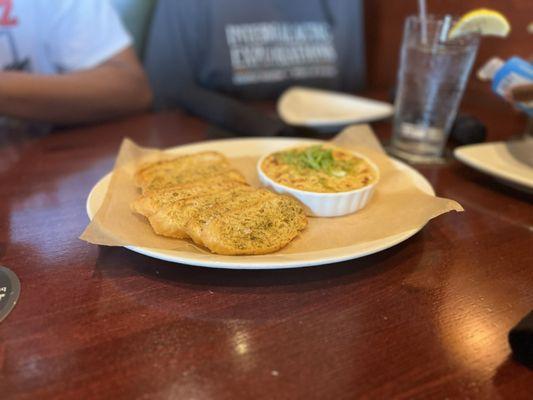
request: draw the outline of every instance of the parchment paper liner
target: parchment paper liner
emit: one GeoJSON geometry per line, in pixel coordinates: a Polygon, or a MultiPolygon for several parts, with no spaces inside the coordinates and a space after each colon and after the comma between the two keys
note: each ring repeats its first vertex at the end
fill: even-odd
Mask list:
{"type": "MultiPolygon", "coordinates": [[[[449,211],[463,211],[461,205],[452,200],[433,196],[424,193],[416,187],[408,173],[395,167],[383,150],[370,128],[364,124],[347,128],[333,139],[331,143],[363,153],[378,165],[381,176],[372,200],[363,210],[351,215],[333,218],[309,218],[309,224],[305,231],[282,250],[267,256],[274,260],[278,256],[285,259],[289,256],[307,252],[333,249],[371,241],[406,232],[424,225],[431,219],[449,211]]],[[[110,184],[102,205],[80,238],[90,243],[111,246],[122,246],[129,245],[206,254],[210,252],[184,240],[171,239],[155,235],[145,218],[130,211],[130,203],[141,194],[133,183],[133,174],[141,162],[152,161],[173,156],[160,150],[139,147],[129,139],[124,139],[117,158],[110,184]]],[[[260,186],[256,173],[256,163],[259,157],[230,158],[232,163],[245,175],[250,184],[260,186]]],[[[256,259],[264,256],[251,256],[256,259]]]]}

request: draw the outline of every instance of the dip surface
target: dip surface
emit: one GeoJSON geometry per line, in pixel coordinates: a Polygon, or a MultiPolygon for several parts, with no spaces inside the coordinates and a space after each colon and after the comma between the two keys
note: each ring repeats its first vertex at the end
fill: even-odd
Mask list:
{"type": "Polygon", "coordinates": [[[265,158],[261,165],[261,169],[268,177],[276,182],[289,187],[310,192],[331,193],[351,191],[369,185],[377,179],[377,173],[366,161],[346,150],[336,147],[325,145],[315,145],[295,148],[274,153],[265,158]]]}

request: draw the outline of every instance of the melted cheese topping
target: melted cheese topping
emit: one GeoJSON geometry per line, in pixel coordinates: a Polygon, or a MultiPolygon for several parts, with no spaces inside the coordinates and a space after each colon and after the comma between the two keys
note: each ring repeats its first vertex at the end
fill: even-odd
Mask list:
{"type": "Polygon", "coordinates": [[[331,193],[351,191],[369,185],[377,179],[377,172],[364,160],[347,151],[336,147],[319,145],[317,146],[305,146],[274,153],[267,157],[261,164],[262,171],[270,178],[276,182],[289,187],[310,192],[331,193]]]}

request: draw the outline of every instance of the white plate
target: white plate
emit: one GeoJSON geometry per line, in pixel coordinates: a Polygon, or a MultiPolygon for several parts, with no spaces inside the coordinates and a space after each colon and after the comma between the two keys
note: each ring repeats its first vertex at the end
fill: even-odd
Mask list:
{"type": "Polygon", "coordinates": [[[390,117],[393,113],[393,106],[387,103],[342,93],[302,87],[292,87],[285,91],[279,99],[277,105],[278,113],[284,122],[290,125],[317,128],[338,128],[348,125],[373,121],[390,117]]]}
{"type": "Polygon", "coordinates": [[[533,192],[533,168],[522,162],[512,155],[506,142],[492,142],[488,143],[469,145],[459,147],[454,150],[454,154],[458,160],[473,168],[497,178],[510,185],[516,188],[530,192],[533,192]]]}
{"type": "MultiPolygon", "coordinates": [[[[159,259],[177,263],[216,268],[239,269],[271,269],[292,268],[328,264],[357,258],[375,253],[391,247],[407,239],[419,231],[423,226],[416,229],[370,242],[357,243],[350,246],[318,251],[310,251],[292,254],[276,254],[252,256],[224,256],[207,253],[196,253],[185,251],[164,250],[133,246],[126,246],[129,250],[159,259]]],[[[208,150],[217,150],[230,157],[249,156],[258,156],[286,147],[321,142],[316,140],[309,140],[286,138],[246,138],[209,141],[176,147],[167,151],[174,153],[187,153],[208,150]]],[[[104,199],[111,176],[111,172],[100,180],[92,189],[88,197],[86,205],[88,216],[92,219],[104,199]]],[[[409,166],[399,161],[393,160],[396,167],[405,171],[411,176],[414,182],[422,191],[434,195],[433,189],[428,181],[419,173],[409,166]]]]}

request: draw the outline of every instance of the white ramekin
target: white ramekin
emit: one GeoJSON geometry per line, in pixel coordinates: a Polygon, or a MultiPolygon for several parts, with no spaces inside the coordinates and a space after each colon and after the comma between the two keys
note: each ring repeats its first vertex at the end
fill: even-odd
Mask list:
{"type": "Polygon", "coordinates": [[[375,187],[379,180],[379,170],[374,163],[364,156],[356,152],[349,151],[354,155],[366,161],[374,171],[376,175],[376,179],[370,184],[361,188],[346,192],[328,193],[313,192],[292,188],[274,181],[263,172],[261,166],[265,158],[271,155],[272,153],[267,154],[260,158],[257,164],[257,169],[259,178],[262,184],[280,194],[287,194],[292,196],[301,202],[307,209],[308,215],[318,217],[333,217],[345,215],[353,213],[365,207],[370,200],[374,191],[375,187]]]}

